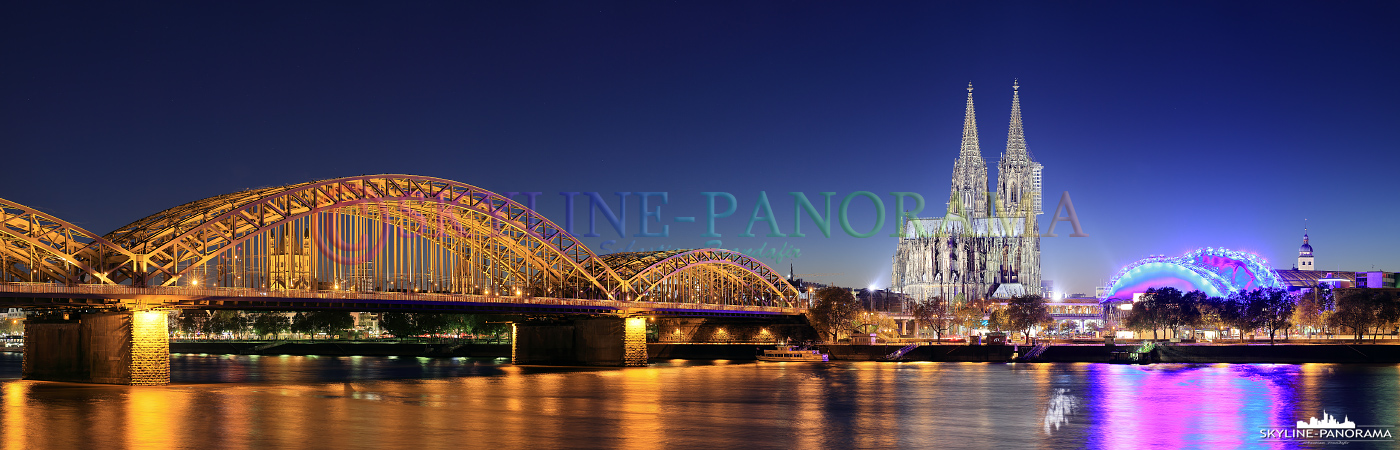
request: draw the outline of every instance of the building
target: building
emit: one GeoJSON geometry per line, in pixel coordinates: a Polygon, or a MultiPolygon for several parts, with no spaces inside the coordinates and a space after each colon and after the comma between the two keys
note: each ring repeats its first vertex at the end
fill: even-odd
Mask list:
{"type": "Polygon", "coordinates": [[[1013,82],[1013,96],[1006,150],[998,163],[997,192],[988,191],[987,165],[981,155],[971,88],[969,83],[960,154],[955,161],[947,210],[943,217],[929,218],[904,217],[899,242],[893,258],[892,290],[908,295],[913,302],[939,297],[956,302],[984,298],[1009,298],[1014,295],[1042,294],[1037,215],[1042,214],[1041,195],[1042,166],[1034,161],[1026,146],[1019,104],[1019,86],[1013,82]]]}
{"type": "Polygon", "coordinates": [[[1092,297],[1079,296],[1047,301],[1047,307],[1056,324],[1055,328],[1078,333],[1095,333],[1103,329],[1105,324],[1104,306],[1098,298],[1092,297]]]}
{"type": "Polygon", "coordinates": [[[1379,271],[1371,271],[1367,272],[1354,272],[1354,283],[1358,287],[1377,289],[1400,288],[1400,284],[1397,284],[1397,278],[1395,273],[1379,271]]]}
{"type": "Polygon", "coordinates": [[[1272,269],[1263,258],[1251,253],[1206,247],[1178,257],[1168,257],[1164,255],[1150,256],[1123,267],[1110,281],[1108,285],[1098,291],[1097,297],[1107,299],[1130,299],[1150,288],[1173,287],[1185,292],[1199,289],[1210,296],[1224,297],[1235,291],[1262,288],[1282,288],[1292,292],[1305,293],[1323,284],[1331,288],[1398,288],[1396,273],[1380,271],[1313,270],[1316,255],[1305,231],[1295,266],[1291,269],[1272,269]]]}
{"type": "Polygon", "coordinates": [[[1325,281],[1335,287],[1354,287],[1356,279],[1353,273],[1337,271],[1323,271],[1315,270],[1315,259],[1312,247],[1309,242],[1309,236],[1305,227],[1302,245],[1299,247],[1297,261],[1292,269],[1281,269],[1275,271],[1286,289],[1290,291],[1309,291],[1325,281]]]}

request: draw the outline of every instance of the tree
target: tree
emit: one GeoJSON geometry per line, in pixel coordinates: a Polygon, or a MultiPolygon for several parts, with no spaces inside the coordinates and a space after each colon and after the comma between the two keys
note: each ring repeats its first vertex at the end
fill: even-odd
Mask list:
{"type": "Polygon", "coordinates": [[[444,331],[450,333],[460,335],[465,334],[469,334],[476,330],[482,321],[479,316],[472,314],[447,314],[445,317],[445,324],[444,331]]]}
{"type": "Polygon", "coordinates": [[[863,311],[857,313],[851,322],[852,329],[861,331],[861,333],[868,333],[872,331],[878,334],[880,338],[887,340],[898,337],[898,326],[895,320],[880,312],[863,311]]]}
{"type": "Polygon", "coordinates": [[[1297,298],[1297,306],[1294,312],[1293,322],[1298,325],[1304,327],[1306,332],[1312,333],[1320,330],[1325,332],[1329,318],[1335,307],[1331,290],[1324,284],[1311,288],[1311,292],[1302,295],[1297,298]]]}
{"type": "Polygon", "coordinates": [[[449,315],[438,313],[409,313],[387,312],[380,315],[380,328],[399,338],[403,338],[442,333],[449,328],[449,315]]]}
{"type": "Polygon", "coordinates": [[[248,325],[248,321],[241,311],[229,310],[221,310],[213,312],[205,327],[208,332],[213,335],[221,335],[225,333],[236,335],[240,335],[244,333],[248,325]]]}
{"type": "Polygon", "coordinates": [[[1376,334],[1380,332],[1382,328],[1392,328],[1398,320],[1400,322],[1400,299],[1395,296],[1384,291],[1372,291],[1373,303],[1379,306],[1377,313],[1377,322],[1373,328],[1373,343],[1375,340],[1376,334]]]}
{"type": "Polygon", "coordinates": [[[1264,309],[1260,301],[1261,291],[1257,289],[1253,291],[1240,290],[1232,292],[1225,301],[1222,308],[1223,319],[1227,325],[1241,330],[1241,334],[1250,333],[1262,327],[1265,319],[1263,315],[1264,309]]]}
{"type": "Polygon", "coordinates": [[[914,304],[911,312],[916,324],[916,338],[919,332],[925,325],[933,330],[935,334],[935,339],[941,339],[944,331],[947,325],[952,319],[948,304],[940,297],[934,297],[914,304]]]}
{"type": "Polygon", "coordinates": [[[1016,330],[1024,334],[1026,341],[1029,342],[1031,328],[1053,320],[1045,301],[1040,295],[1025,295],[1023,296],[1013,296],[1008,302],[1006,311],[1007,327],[1012,330],[1016,330]]]}
{"type": "Polygon", "coordinates": [[[1009,321],[1006,310],[1002,309],[995,309],[988,314],[986,320],[988,331],[1001,331],[1009,329],[1009,321]]]}
{"type": "Polygon", "coordinates": [[[256,315],[253,319],[252,327],[255,333],[260,336],[273,335],[273,339],[279,339],[282,332],[290,331],[291,326],[291,322],[284,312],[265,312],[256,315]]]}
{"type": "Polygon", "coordinates": [[[1258,308],[1262,328],[1269,330],[1270,344],[1274,343],[1276,331],[1287,330],[1293,326],[1291,321],[1296,304],[1293,296],[1283,289],[1279,288],[1263,288],[1251,291],[1251,298],[1256,302],[1258,306],[1251,306],[1251,309],[1258,308]]]}
{"type": "Polygon", "coordinates": [[[1140,301],[1134,304],[1129,316],[1130,328],[1143,330],[1151,328],[1156,339],[1158,329],[1171,330],[1173,337],[1179,337],[1178,331],[1185,327],[1194,327],[1201,322],[1201,303],[1208,297],[1200,291],[1192,291],[1186,294],[1170,286],[1160,288],[1151,288],[1146,291],[1140,301]]]}
{"type": "Polygon", "coordinates": [[[1360,343],[1366,331],[1377,322],[1378,317],[1376,313],[1378,309],[1370,292],[1358,289],[1341,290],[1335,299],[1335,310],[1329,318],[1329,325],[1350,330],[1356,341],[1360,343]]]}
{"type": "Polygon", "coordinates": [[[1200,301],[1198,307],[1200,314],[1198,326],[1205,327],[1209,327],[1214,331],[1219,338],[1224,336],[1222,329],[1227,326],[1223,318],[1229,315],[1224,310],[1226,306],[1225,299],[1218,297],[1208,297],[1200,301]]]}
{"type": "Polygon", "coordinates": [[[178,324],[178,329],[189,336],[204,332],[205,328],[205,323],[210,319],[210,312],[203,310],[182,310],[177,320],[178,324]]]}
{"type": "Polygon", "coordinates": [[[307,334],[313,337],[318,333],[333,335],[343,334],[354,327],[354,319],[349,312],[339,311],[317,311],[313,312],[299,312],[292,318],[290,329],[294,332],[307,334]]]}
{"type": "Polygon", "coordinates": [[[1158,313],[1153,309],[1148,309],[1152,304],[1145,301],[1131,303],[1131,308],[1123,320],[1124,327],[1137,332],[1142,332],[1150,329],[1153,333],[1153,339],[1157,338],[1156,327],[1157,329],[1157,322],[1155,317],[1158,313]]]}
{"type": "Polygon", "coordinates": [[[1182,294],[1177,305],[1172,309],[1171,324],[1175,327],[1191,328],[1192,332],[1191,337],[1194,338],[1194,330],[1201,326],[1203,319],[1203,309],[1204,305],[1208,300],[1210,296],[1199,290],[1195,290],[1182,294]]]}
{"type": "Polygon", "coordinates": [[[982,327],[987,319],[987,312],[973,303],[964,303],[953,309],[952,316],[953,325],[964,329],[964,333],[970,334],[971,329],[982,327]]]}
{"type": "Polygon", "coordinates": [[[848,289],[837,287],[827,287],[819,290],[815,293],[815,304],[809,309],[807,314],[810,322],[822,337],[830,336],[832,342],[838,341],[842,333],[849,333],[854,319],[859,311],[859,302],[848,289]]]}
{"type": "Polygon", "coordinates": [[[1183,317],[1179,312],[1184,301],[1181,292],[1174,288],[1149,288],[1139,300],[1133,303],[1130,311],[1124,320],[1124,325],[1130,329],[1141,332],[1150,329],[1153,333],[1153,340],[1158,338],[1158,329],[1165,328],[1170,329],[1184,321],[1183,317]]]}
{"type": "Polygon", "coordinates": [[[1343,289],[1337,291],[1335,310],[1329,318],[1329,324],[1350,330],[1357,342],[1361,342],[1366,332],[1370,331],[1374,339],[1381,329],[1391,327],[1400,317],[1400,305],[1396,298],[1383,291],[1367,289],[1343,289]]]}

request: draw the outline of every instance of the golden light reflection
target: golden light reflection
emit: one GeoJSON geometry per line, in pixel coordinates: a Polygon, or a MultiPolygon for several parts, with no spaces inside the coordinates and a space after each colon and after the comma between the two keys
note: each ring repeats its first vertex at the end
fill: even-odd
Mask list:
{"type": "Polygon", "coordinates": [[[8,449],[20,449],[29,448],[26,433],[28,427],[26,421],[28,414],[27,405],[27,395],[30,382],[9,382],[4,384],[3,393],[4,404],[0,404],[0,412],[2,416],[4,445],[8,449]]]}
{"type": "Polygon", "coordinates": [[[154,387],[126,387],[126,422],[125,426],[127,445],[131,448],[175,448],[174,436],[182,430],[181,415],[171,414],[177,395],[169,389],[154,387]]]}
{"type": "Polygon", "coordinates": [[[793,448],[821,448],[827,445],[821,437],[826,432],[827,414],[827,409],[812,403],[817,403],[828,394],[824,382],[818,379],[807,378],[798,382],[796,399],[797,405],[794,412],[796,419],[794,425],[796,429],[793,434],[797,440],[793,448]]]}
{"type": "Polygon", "coordinates": [[[647,368],[620,370],[623,379],[622,389],[620,390],[622,411],[621,424],[619,435],[623,441],[622,448],[641,449],[655,448],[660,442],[665,442],[664,433],[660,425],[662,381],[660,375],[660,369],[647,368]]]}

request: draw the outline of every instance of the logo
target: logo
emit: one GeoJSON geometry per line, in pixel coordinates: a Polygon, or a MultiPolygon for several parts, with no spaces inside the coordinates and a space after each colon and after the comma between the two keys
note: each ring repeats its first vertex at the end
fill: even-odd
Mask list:
{"type": "Polygon", "coordinates": [[[1324,420],[1320,421],[1315,417],[1311,417],[1308,422],[1302,421],[1297,421],[1296,429],[1356,429],[1356,424],[1345,417],[1342,422],[1337,422],[1334,416],[1328,414],[1323,410],[1324,420]]]}
{"type": "Polygon", "coordinates": [[[1321,419],[1314,416],[1304,420],[1297,420],[1295,427],[1268,427],[1259,430],[1261,441],[1323,443],[1346,444],[1353,442],[1394,442],[1392,431],[1395,426],[1371,425],[1358,425],[1345,415],[1341,421],[1323,409],[1321,419]]]}

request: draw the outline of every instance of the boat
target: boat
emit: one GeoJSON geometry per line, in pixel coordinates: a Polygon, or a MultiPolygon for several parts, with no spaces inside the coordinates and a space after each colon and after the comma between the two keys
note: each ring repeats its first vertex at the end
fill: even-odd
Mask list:
{"type": "Polygon", "coordinates": [[[775,349],[769,350],[765,349],[761,355],[757,356],[758,360],[762,361],[785,362],[828,362],[829,355],[821,353],[819,350],[789,345],[780,345],[775,349]]]}

